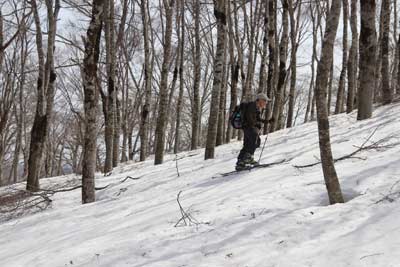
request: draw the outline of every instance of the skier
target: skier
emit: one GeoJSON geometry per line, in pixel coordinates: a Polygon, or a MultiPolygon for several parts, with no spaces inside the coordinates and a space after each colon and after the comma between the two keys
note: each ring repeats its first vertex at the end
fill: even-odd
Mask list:
{"type": "Polygon", "coordinates": [[[242,170],[248,168],[249,165],[253,166],[259,164],[258,162],[254,160],[254,153],[256,148],[260,147],[261,140],[260,139],[259,134],[263,123],[273,123],[273,119],[267,120],[263,120],[261,117],[261,113],[266,107],[268,101],[270,101],[266,94],[261,93],[256,96],[256,100],[251,102],[247,103],[241,112],[242,116],[242,127],[244,134],[243,148],[240,152],[236,165],[236,170],[242,170]]]}

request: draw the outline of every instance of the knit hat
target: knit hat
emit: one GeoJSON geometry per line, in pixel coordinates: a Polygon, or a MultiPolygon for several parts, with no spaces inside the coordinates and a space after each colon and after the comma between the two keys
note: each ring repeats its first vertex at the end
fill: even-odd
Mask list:
{"type": "Polygon", "coordinates": [[[259,93],[258,95],[257,93],[256,100],[263,100],[267,102],[272,100],[267,96],[267,95],[263,93],[259,93]]]}

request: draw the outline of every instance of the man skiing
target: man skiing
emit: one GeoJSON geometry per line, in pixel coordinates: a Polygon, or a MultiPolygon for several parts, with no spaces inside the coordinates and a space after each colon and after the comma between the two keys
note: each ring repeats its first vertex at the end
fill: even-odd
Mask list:
{"type": "Polygon", "coordinates": [[[244,138],[243,147],[239,154],[238,159],[236,166],[236,170],[243,170],[249,167],[249,165],[255,165],[260,164],[254,160],[254,153],[256,149],[260,146],[261,141],[259,135],[262,125],[262,123],[270,123],[274,120],[272,119],[268,121],[261,119],[261,113],[266,107],[268,101],[270,101],[266,94],[261,93],[256,96],[256,100],[246,104],[244,109],[241,110],[242,122],[242,127],[244,134],[244,138]]]}

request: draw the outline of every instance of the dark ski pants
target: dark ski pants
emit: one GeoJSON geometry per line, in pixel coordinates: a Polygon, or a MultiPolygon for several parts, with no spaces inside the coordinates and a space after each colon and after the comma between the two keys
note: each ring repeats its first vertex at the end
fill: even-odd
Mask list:
{"type": "Polygon", "coordinates": [[[244,128],[243,130],[244,134],[244,138],[243,147],[238,157],[238,160],[243,160],[247,158],[245,157],[252,156],[253,156],[256,149],[256,148],[260,147],[260,143],[261,141],[258,133],[258,129],[256,128],[244,128]]]}

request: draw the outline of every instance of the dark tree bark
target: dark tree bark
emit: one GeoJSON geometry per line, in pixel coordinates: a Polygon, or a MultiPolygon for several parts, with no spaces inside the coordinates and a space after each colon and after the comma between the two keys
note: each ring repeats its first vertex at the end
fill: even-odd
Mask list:
{"type": "Polygon", "coordinates": [[[361,3],[361,21],[360,42],[359,46],[360,52],[360,59],[359,63],[360,73],[360,86],[358,90],[358,112],[357,119],[360,120],[371,118],[372,114],[372,109],[373,97],[375,82],[376,50],[376,36],[375,15],[376,5],[375,0],[363,0],[361,3]]]}
{"type": "MultiPolygon", "coordinates": [[[[222,76],[222,81],[220,93],[219,111],[218,120],[217,133],[216,142],[216,146],[222,145],[224,142],[225,125],[226,103],[227,79],[228,81],[227,72],[227,67],[225,63],[227,60],[227,49],[225,49],[224,54],[224,62],[222,76]]],[[[226,44],[225,42],[225,46],[226,48],[226,44]]]]}
{"type": "Polygon", "coordinates": [[[83,154],[82,177],[82,203],[89,203],[95,201],[95,181],[97,142],[97,120],[99,89],[99,81],[97,75],[99,55],[100,53],[100,42],[102,26],[102,19],[104,10],[105,0],[94,0],[92,6],[92,14],[85,41],[85,54],[83,62],[82,74],[84,93],[85,125],[85,132],[83,154]]]}
{"type": "Polygon", "coordinates": [[[180,128],[181,122],[181,116],[183,105],[184,78],[183,74],[184,60],[185,28],[185,11],[184,0],[180,0],[181,14],[181,24],[180,49],[179,72],[179,90],[177,104],[176,114],[175,135],[174,154],[178,153],[180,148],[181,138],[180,128]]]}
{"type": "Polygon", "coordinates": [[[400,95],[400,35],[399,33],[397,44],[397,48],[399,52],[397,54],[398,58],[397,60],[398,64],[397,69],[398,73],[397,71],[397,76],[396,91],[396,95],[400,95]]]}
{"type": "Polygon", "coordinates": [[[329,127],[329,123],[327,105],[326,101],[327,85],[329,70],[331,66],[333,58],[333,48],[339,22],[341,3],[342,0],[333,0],[331,8],[327,17],[326,28],[323,40],[322,47],[321,57],[317,67],[316,88],[317,112],[317,116],[319,139],[320,152],[325,182],[328,193],[330,204],[340,203],[344,202],[339,182],[335,168],[331,149],[329,127]]]}
{"type": "Polygon", "coordinates": [[[114,0],[106,0],[105,4],[104,15],[103,13],[105,26],[106,55],[107,85],[108,91],[108,95],[102,98],[104,103],[103,108],[105,120],[105,143],[106,151],[105,155],[104,172],[107,173],[112,171],[113,167],[113,144],[114,134],[116,122],[116,98],[115,73],[115,57],[114,22],[114,0]]]}
{"type": "Polygon", "coordinates": [[[200,93],[199,88],[200,90],[201,68],[201,51],[200,28],[200,1],[194,1],[194,16],[195,32],[194,34],[195,40],[194,63],[193,61],[194,66],[193,73],[194,71],[193,90],[193,100],[192,123],[192,127],[191,148],[192,150],[197,149],[198,145],[199,133],[199,126],[201,114],[200,113],[200,93]]]}
{"type": "Polygon", "coordinates": [[[382,98],[383,104],[388,104],[392,102],[393,98],[392,88],[390,86],[389,54],[389,50],[390,18],[390,12],[391,14],[390,5],[390,0],[382,0],[381,10],[382,22],[381,45],[380,43],[382,58],[381,76],[382,78],[382,98]]]}

